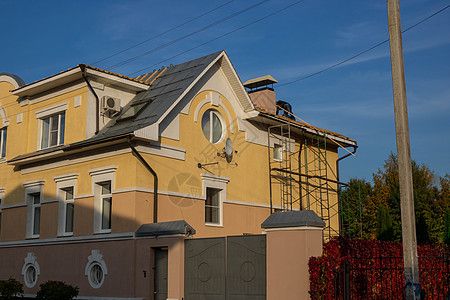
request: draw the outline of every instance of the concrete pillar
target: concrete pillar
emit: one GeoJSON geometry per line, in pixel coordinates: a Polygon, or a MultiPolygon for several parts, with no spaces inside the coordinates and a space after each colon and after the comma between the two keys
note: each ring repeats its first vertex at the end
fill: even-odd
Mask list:
{"type": "Polygon", "coordinates": [[[320,256],[322,253],[322,231],[326,224],[311,210],[300,211],[284,212],[275,213],[268,217],[261,225],[267,235],[266,241],[267,245],[266,259],[267,265],[267,300],[283,299],[287,300],[294,299],[309,299],[309,272],[308,261],[311,256],[320,256]]]}

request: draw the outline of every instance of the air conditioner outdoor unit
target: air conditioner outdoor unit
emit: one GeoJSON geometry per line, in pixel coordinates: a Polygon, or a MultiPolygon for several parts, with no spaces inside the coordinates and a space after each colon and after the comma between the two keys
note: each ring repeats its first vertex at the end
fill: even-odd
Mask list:
{"type": "Polygon", "coordinates": [[[120,99],[111,97],[109,96],[103,96],[102,99],[102,113],[110,117],[111,116],[120,111],[120,99]]]}

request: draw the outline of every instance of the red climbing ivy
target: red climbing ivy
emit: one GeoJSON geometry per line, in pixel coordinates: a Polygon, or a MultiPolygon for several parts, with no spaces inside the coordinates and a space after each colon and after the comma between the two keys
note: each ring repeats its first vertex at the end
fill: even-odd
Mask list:
{"type": "MultiPolygon", "coordinates": [[[[310,285],[311,299],[334,299],[343,297],[344,281],[344,265],[346,261],[350,269],[349,275],[351,284],[350,288],[353,299],[379,298],[381,295],[394,298],[404,294],[404,279],[401,243],[376,241],[377,240],[368,241],[357,239],[340,238],[335,238],[324,244],[322,257],[311,257],[309,261],[310,285]]],[[[443,245],[418,245],[420,284],[422,292],[424,292],[428,299],[432,299],[432,295],[447,295],[450,291],[450,268],[449,264],[450,248],[443,245]]]]}

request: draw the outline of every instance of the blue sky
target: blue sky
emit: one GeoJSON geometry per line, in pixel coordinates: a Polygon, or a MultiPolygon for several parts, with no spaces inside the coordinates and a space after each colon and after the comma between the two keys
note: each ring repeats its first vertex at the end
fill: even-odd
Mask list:
{"type": "MultiPolygon", "coordinates": [[[[105,1],[18,1],[2,1],[0,21],[2,44],[0,48],[0,71],[16,74],[28,83],[52,75],[81,63],[85,63],[127,75],[147,67],[148,71],[164,65],[181,63],[222,49],[226,50],[242,81],[269,74],[278,80],[280,87],[275,86],[277,97],[291,103],[295,114],[311,124],[343,134],[358,141],[357,157],[350,157],[341,162],[341,180],[346,181],[352,177],[372,180],[372,173],[381,167],[391,151],[396,152],[389,46],[387,43],[343,65],[313,77],[288,85],[281,85],[318,71],[363,51],[388,38],[386,0],[356,1],[306,0],[268,18],[183,54],[178,54],[207,42],[296,2],[292,0],[266,1],[228,20],[117,68],[110,67],[125,60],[156,48],[204,27],[243,9],[262,2],[236,0],[211,13],[168,33],[105,61],[94,63],[119,51],[141,42],[230,1],[105,1]]],[[[404,54],[412,157],[419,163],[426,163],[439,177],[449,173],[450,159],[450,8],[402,35],[404,54]]],[[[407,28],[448,5],[449,1],[439,0],[400,0],[402,30],[407,28]]]]}

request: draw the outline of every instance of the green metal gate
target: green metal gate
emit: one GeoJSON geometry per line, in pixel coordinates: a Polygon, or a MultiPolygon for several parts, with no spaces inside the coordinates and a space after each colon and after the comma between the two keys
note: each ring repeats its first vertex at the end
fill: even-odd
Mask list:
{"type": "Polygon", "coordinates": [[[244,236],[236,236],[217,238],[206,238],[185,240],[185,300],[198,299],[209,299],[214,300],[218,299],[239,300],[247,299],[258,300],[266,299],[266,235],[246,235],[244,236]]]}

